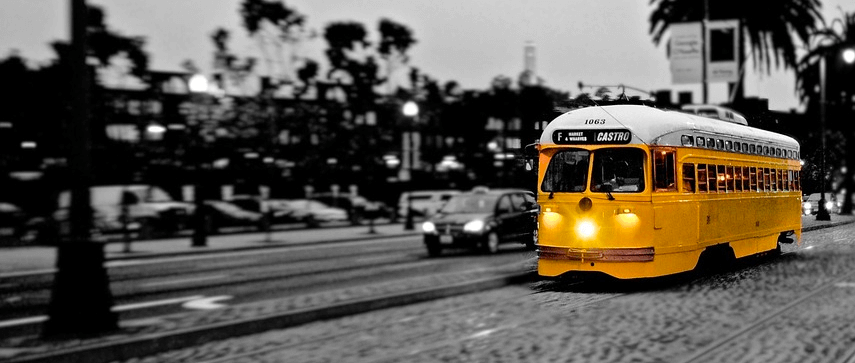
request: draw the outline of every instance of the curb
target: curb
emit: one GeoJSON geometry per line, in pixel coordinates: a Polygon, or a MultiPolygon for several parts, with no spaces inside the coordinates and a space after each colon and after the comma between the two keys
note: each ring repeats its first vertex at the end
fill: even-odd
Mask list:
{"type": "MultiPolygon", "coordinates": [[[[354,242],[378,239],[407,237],[420,235],[418,233],[408,232],[409,233],[385,234],[377,234],[369,236],[357,237],[350,237],[342,239],[337,239],[308,242],[280,243],[272,241],[267,244],[263,244],[230,248],[214,248],[198,247],[190,250],[169,252],[157,253],[133,254],[125,256],[107,256],[106,261],[146,259],[192,255],[224,253],[266,249],[270,249],[316,245],[350,242],[354,242]]],[[[257,243],[268,243],[261,241],[257,241],[257,243]]]]}
{"type": "Polygon", "coordinates": [[[189,347],[212,341],[252,334],[274,329],[282,329],[315,321],[339,317],[470,293],[531,281],[536,277],[536,272],[513,273],[443,286],[385,295],[313,308],[309,308],[261,317],[246,319],[181,330],[173,332],[152,334],[116,342],[110,342],[40,354],[11,359],[9,363],[85,362],[94,363],[120,361],[138,357],[149,356],[162,352],[189,347]]]}
{"type": "Polygon", "coordinates": [[[829,228],[855,223],[855,220],[848,220],[846,221],[832,222],[828,224],[817,225],[804,228],[802,228],[802,233],[820,229],[829,228]]]}

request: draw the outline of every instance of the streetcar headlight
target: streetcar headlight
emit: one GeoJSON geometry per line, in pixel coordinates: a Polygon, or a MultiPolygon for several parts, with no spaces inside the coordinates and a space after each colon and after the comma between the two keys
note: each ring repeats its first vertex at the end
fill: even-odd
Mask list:
{"type": "Polygon", "coordinates": [[[583,238],[587,238],[593,236],[596,230],[595,226],[592,222],[588,221],[580,221],[576,226],[576,230],[577,236],[583,238]]]}
{"type": "Polygon", "coordinates": [[[480,220],[474,220],[465,224],[463,228],[465,232],[480,232],[483,230],[484,226],[484,221],[480,220]]]}
{"type": "Polygon", "coordinates": [[[422,224],[422,230],[426,233],[432,233],[436,231],[436,228],[434,223],[429,221],[427,221],[422,224]]]}

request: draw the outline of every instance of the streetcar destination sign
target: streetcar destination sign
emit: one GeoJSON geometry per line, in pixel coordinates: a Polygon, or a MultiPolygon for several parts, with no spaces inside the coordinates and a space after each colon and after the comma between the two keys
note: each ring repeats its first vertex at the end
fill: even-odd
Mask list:
{"type": "Polygon", "coordinates": [[[555,130],[552,135],[553,142],[557,144],[628,144],[631,140],[631,131],[620,129],[602,129],[600,130],[555,130]]]}

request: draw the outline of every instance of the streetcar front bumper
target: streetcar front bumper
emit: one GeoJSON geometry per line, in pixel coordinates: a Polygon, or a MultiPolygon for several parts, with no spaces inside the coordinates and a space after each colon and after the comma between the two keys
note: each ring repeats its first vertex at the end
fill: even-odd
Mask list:
{"type": "Polygon", "coordinates": [[[585,249],[537,245],[538,259],[559,260],[593,261],[616,262],[648,262],[654,260],[654,247],[632,248],[616,248],[612,249],[594,248],[585,249]]]}

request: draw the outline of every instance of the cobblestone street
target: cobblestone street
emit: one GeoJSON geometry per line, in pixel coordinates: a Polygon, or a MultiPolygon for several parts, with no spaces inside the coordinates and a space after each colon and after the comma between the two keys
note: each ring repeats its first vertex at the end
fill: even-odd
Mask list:
{"type": "Polygon", "coordinates": [[[855,304],[855,273],[850,268],[855,262],[855,226],[849,225],[805,234],[802,245],[787,246],[783,255],[742,262],[726,272],[682,276],[639,286],[606,282],[542,281],[348,317],[216,342],[166,353],[133,362],[436,362],[771,362],[844,362],[852,358],[855,329],[852,308],[855,304]]]}

